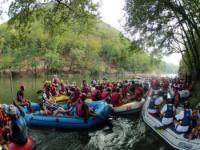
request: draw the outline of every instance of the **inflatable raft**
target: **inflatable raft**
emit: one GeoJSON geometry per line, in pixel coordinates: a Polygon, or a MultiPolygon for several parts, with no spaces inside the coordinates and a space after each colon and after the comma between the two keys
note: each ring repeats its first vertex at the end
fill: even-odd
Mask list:
{"type": "MultiPolygon", "coordinates": [[[[105,121],[109,118],[109,114],[112,112],[112,108],[106,103],[102,101],[98,101],[96,102],[92,102],[88,104],[90,108],[91,107],[95,110],[96,116],[92,117],[90,117],[85,123],[84,119],[76,116],[53,116],[43,115],[37,112],[40,110],[40,108],[39,104],[35,103],[32,103],[32,107],[36,112],[37,113],[28,113],[28,111],[26,108],[22,107],[22,108],[25,113],[25,117],[27,124],[27,125],[32,126],[47,127],[51,127],[69,129],[89,129],[95,127],[99,125],[105,121]]],[[[59,105],[63,107],[67,107],[67,106],[63,104],[64,105],[59,105]]]]}
{"type": "MultiPolygon", "coordinates": [[[[58,96],[54,96],[53,99],[57,102],[67,101],[69,98],[68,96],[64,95],[60,95],[58,96]]],[[[50,99],[51,99],[51,98],[50,97],[50,99]]]]}
{"type": "MultiPolygon", "coordinates": [[[[140,101],[132,101],[124,104],[120,106],[115,107],[114,108],[112,104],[108,104],[112,107],[114,113],[119,114],[130,114],[140,112],[142,109],[142,107],[145,101],[146,100],[142,98],[142,100],[140,101]]],[[[87,102],[92,102],[92,100],[90,99],[86,99],[87,102]]],[[[101,101],[105,101],[103,100],[98,100],[101,101]]]]}
{"type": "Polygon", "coordinates": [[[0,146],[0,150],[33,150],[35,147],[34,143],[31,136],[29,136],[26,144],[24,145],[19,145],[13,142],[6,144],[2,146],[1,144],[0,146]]]}
{"type": "Polygon", "coordinates": [[[113,109],[114,113],[119,114],[130,114],[134,113],[139,112],[142,110],[142,107],[145,101],[145,99],[140,100],[142,101],[133,101],[122,105],[117,107],[112,107],[113,109]]]}
{"type": "Polygon", "coordinates": [[[144,121],[158,134],[168,143],[173,147],[177,149],[184,150],[199,150],[200,148],[200,139],[194,139],[190,141],[184,137],[184,134],[176,133],[176,131],[174,129],[173,125],[168,127],[169,128],[163,129],[157,129],[156,127],[164,126],[163,125],[160,119],[153,116],[148,113],[147,110],[149,105],[150,99],[150,97],[148,97],[145,104],[144,105],[142,112],[142,116],[144,121]]]}

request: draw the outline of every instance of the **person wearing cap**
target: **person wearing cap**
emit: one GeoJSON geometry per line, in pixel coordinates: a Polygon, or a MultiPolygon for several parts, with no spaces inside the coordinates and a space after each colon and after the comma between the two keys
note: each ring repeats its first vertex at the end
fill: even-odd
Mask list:
{"type": "Polygon", "coordinates": [[[167,102],[163,107],[163,109],[162,107],[160,114],[161,112],[162,121],[161,121],[163,125],[171,125],[169,124],[173,123],[173,118],[175,114],[175,107],[172,103],[172,101],[171,97],[167,97],[167,102]]]}
{"type": "Polygon", "coordinates": [[[24,92],[25,88],[24,85],[21,85],[19,91],[17,91],[16,99],[20,104],[22,106],[27,106],[29,111],[32,111],[31,103],[25,99],[24,92]]]}
{"type": "Polygon", "coordinates": [[[20,115],[18,115],[17,110],[17,108],[13,105],[8,105],[8,106],[4,108],[6,113],[9,115],[10,119],[9,124],[10,132],[9,137],[8,135],[10,141],[14,142],[20,145],[24,145],[27,142],[28,136],[26,122],[24,118],[20,115]]]}
{"type": "Polygon", "coordinates": [[[188,102],[187,102],[185,103],[184,104],[184,110],[179,113],[179,114],[175,116],[176,120],[174,122],[175,127],[176,131],[180,133],[184,133],[188,131],[189,129],[190,124],[191,126],[191,122],[192,110],[191,111],[190,106],[188,102]]]}

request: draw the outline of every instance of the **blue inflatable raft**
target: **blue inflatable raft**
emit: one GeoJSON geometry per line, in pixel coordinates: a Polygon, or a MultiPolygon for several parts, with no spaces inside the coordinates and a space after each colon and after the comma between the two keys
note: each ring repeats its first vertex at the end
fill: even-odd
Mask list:
{"type": "MultiPolygon", "coordinates": [[[[38,113],[40,109],[40,105],[37,103],[31,103],[32,107],[36,112],[34,113],[29,113],[26,107],[21,107],[22,109],[25,113],[25,117],[27,124],[27,125],[32,126],[47,127],[51,127],[67,129],[89,129],[97,126],[101,124],[109,118],[109,114],[112,112],[112,108],[105,102],[101,101],[98,101],[94,102],[88,103],[89,107],[92,107],[97,115],[98,116],[93,117],[93,116],[88,119],[86,123],[83,118],[77,117],[76,115],[72,116],[55,116],[43,115],[39,113],[38,113]]],[[[66,107],[67,106],[63,104],[62,107],[66,107]]]]}

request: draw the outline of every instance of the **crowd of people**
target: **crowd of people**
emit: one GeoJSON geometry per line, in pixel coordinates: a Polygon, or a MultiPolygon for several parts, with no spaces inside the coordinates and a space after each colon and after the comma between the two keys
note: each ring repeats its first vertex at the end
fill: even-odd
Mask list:
{"type": "MultiPolygon", "coordinates": [[[[64,84],[63,80],[59,80],[57,77],[53,77],[52,81],[46,81],[44,84],[42,96],[42,100],[43,108],[42,113],[48,115],[52,114],[55,115],[61,113],[72,114],[71,111],[73,111],[75,107],[76,108],[76,112],[83,112],[83,114],[93,114],[89,107],[84,107],[88,104],[84,101],[87,99],[92,99],[93,101],[100,100],[104,100],[111,104],[115,107],[119,106],[123,104],[134,100],[139,101],[141,100],[145,92],[145,88],[140,84],[136,83],[133,82],[135,81],[127,81],[127,80],[119,82],[110,82],[105,79],[101,82],[97,81],[94,78],[91,82],[91,85],[87,84],[86,80],[83,80],[81,85],[80,87],[75,83],[77,82],[71,82],[73,83],[69,84],[68,79],[64,84]],[[69,96],[69,100],[66,103],[70,105],[70,107],[67,111],[57,105],[53,98],[59,95],[64,95],[69,96]]],[[[85,116],[80,113],[76,114],[79,116],[85,116]]]]}
{"type": "Polygon", "coordinates": [[[188,101],[183,102],[183,108],[181,111],[178,107],[179,107],[181,101],[179,91],[184,90],[188,90],[193,91],[194,87],[192,83],[189,83],[182,79],[176,78],[174,79],[165,79],[161,80],[157,79],[153,79],[151,83],[152,85],[152,90],[149,104],[148,109],[148,113],[156,117],[161,117],[161,121],[163,125],[163,126],[157,128],[164,128],[169,127],[174,124],[174,128],[177,133],[187,133],[189,141],[190,140],[196,137],[200,138],[200,107],[195,108],[192,110],[188,101]],[[172,88],[174,92],[174,96],[168,91],[165,90],[169,88],[172,88]],[[179,109],[179,111],[175,111],[178,110],[179,109]]]}

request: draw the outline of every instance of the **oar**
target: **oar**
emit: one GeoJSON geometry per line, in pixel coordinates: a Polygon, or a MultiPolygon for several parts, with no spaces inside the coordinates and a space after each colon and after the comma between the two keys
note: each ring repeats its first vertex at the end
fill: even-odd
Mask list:
{"type": "Polygon", "coordinates": [[[44,90],[39,90],[35,93],[40,94],[44,92],[44,90]]]}

